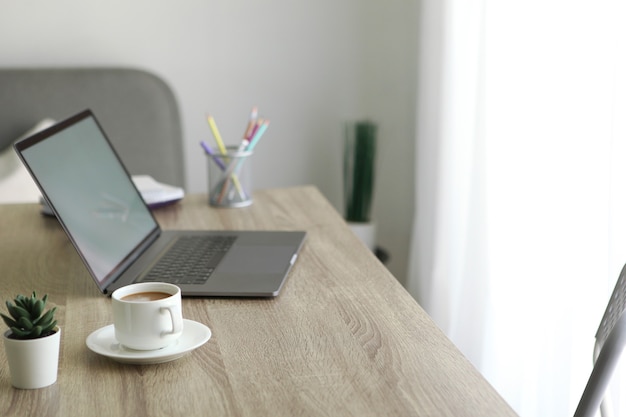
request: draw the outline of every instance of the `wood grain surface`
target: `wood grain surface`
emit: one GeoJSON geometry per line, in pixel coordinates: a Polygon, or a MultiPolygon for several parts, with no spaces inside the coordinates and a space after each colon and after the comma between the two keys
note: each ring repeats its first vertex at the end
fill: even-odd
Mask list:
{"type": "Polygon", "coordinates": [[[50,304],[58,306],[58,320],[63,329],[58,381],[50,387],[37,390],[12,389],[4,349],[0,349],[0,415],[5,416],[333,416],[512,416],[516,414],[445,336],[410,295],[351,232],[337,212],[314,186],[256,191],[252,207],[234,209],[209,208],[206,195],[188,195],[181,203],[154,211],[163,228],[191,229],[306,230],[309,235],[280,295],[272,299],[184,298],[183,317],[204,323],[212,329],[213,337],[203,346],[176,361],[155,365],[125,365],[91,352],[84,342],[90,333],[112,322],[110,299],[100,293],[55,218],[41,216],[38,204],[0,206],[0,302],[11,298],[18,293],[49,293],[50,304]]]}

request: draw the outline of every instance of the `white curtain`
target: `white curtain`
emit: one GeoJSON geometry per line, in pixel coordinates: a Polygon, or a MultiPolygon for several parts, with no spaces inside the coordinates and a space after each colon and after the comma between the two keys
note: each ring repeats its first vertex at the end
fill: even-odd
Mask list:
{"type": "Polygon", "coordinates": [[[437,323],[521,416],[572,416],[589,375],[595,332],[626,256],[626,14],[624,1],[498,0],[425,0],[421,2],[416,163],[416,207],[408,288],[437,323]]]}

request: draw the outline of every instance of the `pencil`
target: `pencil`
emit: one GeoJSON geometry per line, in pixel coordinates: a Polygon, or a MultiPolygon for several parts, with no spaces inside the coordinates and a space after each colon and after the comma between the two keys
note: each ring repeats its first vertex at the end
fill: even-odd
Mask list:
{"type": "Polygon", "coordinates": [[[243,139],[247,139],[248,141],[251,139],[254,126],[255,126],[257,117],[258,115],[258,107],[254,106],[251,111],[248,124],[244,133],[243,139]]]}
{"type": "MultiPolygon", "coordinates": [[[[236,187],[239,194],[241,200],[245,200],[246,196],[245,192],[239,181],[237,173],[232,173],[235,169],[242,161],[241,159],[237,165],[236,160],[232,160],[226,169],[225,174],[225,179],[222,185],[222,189],[219,195],[217,200],[220,205],[225,195],[228,188],[229,178],[231,178],[236,187]]],[[[244,139],[241,144],[237,150],[238,154],[244,151],[248,144],[248,140],[244,139]]]]}
{"type": "MultiPolygon", "coordinates": [[[[228,156],[227,151],[219,131],[216,125],[214,118],[210,115],[207,115],[207,120],[210,128],[216,141],[218,147],[220,151],[223,156],[225,163],[230,163],[227,157],[228,156]]],[[[242,199],[245,197],[245,194],[238,178],[237,174],[232,174],[225,177],[224,188],[227,184],[229,178],[231,178],[236,187],[239,194],[242,199]]]]}
{"type": "Polygon", "coordinates": [[[253,137],[250,141],[249,146],[245,149],[250,151],[253,150],[256,145],[269,126],[270,121],[269,120],[265,120],[258,128],[255,132],[253,137]]]}
{"type": "Polygon", "coordinates": [[[227,155],[227,151],[221,136],[218,129],[217,128],[214,118],[210,115],[208,115],[207,118],[208,123],[211,130],[216,141],[218,147],[220,151],[223,155],[227,155]]]}

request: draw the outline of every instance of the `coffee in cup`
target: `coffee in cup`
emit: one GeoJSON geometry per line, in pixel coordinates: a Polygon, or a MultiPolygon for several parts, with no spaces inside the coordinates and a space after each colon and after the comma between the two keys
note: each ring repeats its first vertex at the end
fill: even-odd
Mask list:
{"type": "Polygon", "coordinates": [[[171,294],[162,292],[151,291],[149,292],[142,292],[130,294],[125,296],[120,299],[126,301],[152,301],[161,299],[166,298],[171,296],[171,294]]]}
{"type": "Polygon", "coordinates": [[[183,325],[181,299],[181,291],[179,287],[173,284],[156,282],[133,284],[120,288],[113,292],[112,297],[113,321],[116,339],[127,348],[138,350],[155,350],[168,346],[182,335],[183,325]]]}

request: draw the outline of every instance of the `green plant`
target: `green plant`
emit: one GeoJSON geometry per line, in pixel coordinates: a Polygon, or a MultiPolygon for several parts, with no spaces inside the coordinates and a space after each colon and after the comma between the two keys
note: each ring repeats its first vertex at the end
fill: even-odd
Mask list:
{"type": "Polygon", "coordinates": [[[352,126],[348,126],[344,152],[344,173],[345,215],[346,220],[352,222],[370,222],[372,199],[373,201],[376,146],[376,125],[369,121],[361,121],[352,126]]]}
{"type": "Polygon", "coordinates": [[[17,295],[13,303],[6,301],[6,304],[10,317],[2,313],[0,315],[11,331],[10,337],[16,339],[34,339],[44,337],[54,333],[57,322],[54,317],[56,310],[56,306],[44,313],[45,306],[47,301],[47,294],[41,299],[37,298],[34,290],[30,298],[22,295],[17,295]]]}

